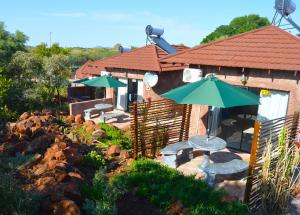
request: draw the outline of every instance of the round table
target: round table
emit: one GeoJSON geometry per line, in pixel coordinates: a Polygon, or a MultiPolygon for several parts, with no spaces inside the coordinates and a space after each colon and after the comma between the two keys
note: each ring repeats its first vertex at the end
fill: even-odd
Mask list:
{"type": "Polygon", "coordinates": [[[206,167],[209,163],[210,159],[209,157],[211,152],[219,151],[225,148],[226,146],[226,141],[218,137],[212,136],[208,138],[207,139],[207,135],[198,135],[191,137],[188,141],[188,143],[193,147],[201,150],[205,152],[204,153],[203,161],[200,167],[202,168],[206,167]]]}
{"type": "Polygon", "coordinates": [[[102,104],[96,104],[95,107],[96,108],[100,110],[108,109],[113,107],[113,105],[104,103],[100,103],[102,104]]]}

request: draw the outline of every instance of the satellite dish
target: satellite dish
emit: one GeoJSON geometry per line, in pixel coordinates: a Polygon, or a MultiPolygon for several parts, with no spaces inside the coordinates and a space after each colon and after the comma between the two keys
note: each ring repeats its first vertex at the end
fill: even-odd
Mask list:
{"type": "Polygon", "coordinates": [[[144,84],[148,87],[152,87],[156,85],[158,81],[158,75],[152,72],[149,72],[145,73],[143,80],[144,84]]]}

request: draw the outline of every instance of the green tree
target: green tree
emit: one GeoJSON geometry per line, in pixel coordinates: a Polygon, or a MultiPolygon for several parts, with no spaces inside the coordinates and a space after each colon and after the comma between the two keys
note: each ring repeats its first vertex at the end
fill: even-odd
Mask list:
{"type": "Polygon", "coordinates": [[[42,63],[34,54],[21,51],[17,51],[13,56],[10,62],[7,67],[7,77],[12,80],[11,87],[8,91],[8,98],[5,103],[11,108],[12,108],[18,112],[26,111],[29,109],[35,108],[38,103],[40,102],[35,99],[38,92],[33,91],[37,82],[39,78],[43,76],[43,70],[42,63]]]}
{"type": "Polygon", "coordinates": [[[22,51],[26,50],[25,42],[29,39],[26,35],[19,31],[14,32],[16,33],[11,33],[5,30],[5,26],[3,22],[0,22],[0,122],[7,119],[7,116],[10,116],[12,111],[7,108],[7,102],[10,98],[9,93],[13,87],[13,82],[8,71],[8,65],[11,60],[12,56],[18,51],[22,51]]]}
{"type": "Polygon", "coordinates": [[[53,43],[51,47],[48,47],[46,43],[42,43],[36,46],[36,47],[32,49],[32,51],[38,58],[43,59],[45,57],[51,57],[53,55],[68,55],[70,51],[68,50],[70,49],[66,48],[60,47],[58,43],[53,43]]]}
{"type": "Polygon", "coordinates": [[[242,33],[259,28],[270,25],[270,23],[268,19],[263,17],[258,16],[260,15],[250,14],[252,15],[248,15],[235,18],[231,21],[229,25],[222,25],[217,28],[211,33],[203,39],[201,43],[203,44],[211,42],[220,39],[229,37],[238,34],[242,33]]]}
{"type": "Polygon", "coordinates": [[[16,51],[22,51],[26,50],[26,48],[25,44],[28,39],[26,35],[19,31],[14,32],[16,33],[11,33],[5,30],[4,22],[0,22],[0,67],[2,67],[2,70],[0,70],[3,73],[5,70],[6,65],[10,62],[11,58],[16,51]]]}
{"type": "Polygon", "coordinates": [[[61,95],[60,91],[64,86],[68,85],[69,69],[69,59],[67,56],[60,54],[56,55],[52,55],[51,57],[47,57],[43,59],[43,65],[45,72],[45,73],[42,80],[41,78],[41,83],[44,83],[44,85],[49,91],[49,96],[54,96],[56,91],[59,103],[61,104],[61,95]]]}

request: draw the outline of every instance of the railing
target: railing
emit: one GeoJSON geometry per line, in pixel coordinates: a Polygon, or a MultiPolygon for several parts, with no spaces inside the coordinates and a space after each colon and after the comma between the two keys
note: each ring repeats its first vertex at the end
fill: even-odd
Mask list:
{"type": "MultiPolygon", "coordinates": [[[[267,145],[267,141],[271,141],[274,147],[274,145],[278,144],[278,136],[284,127],[287,132],[289,137],[288,142],[293,148],[294,146],[297,132],[300,128],[300,117],[298,112],[293,115],[269,121],[263,122],[256,121],[254,129],[254,135],[251,152],[249,172],[249,177],[247,181],[245,195],[245,202],[248,203],[250,210],[254,211],[258,210],[261,206],[261,197],[262,189],[261,191],[262,174],[263,158],[263,154],[265,150],[267,145]]],[[[273,156],[271,159],[271,167],[272,163],[276,162],[276,157],[273,156]]]]}
{"type": "Polygon", "coordinates": [[[131,133],[133,138],[134,146],[134,158],[136,159],[140,157],[155,157],[159,153],[159,149],[169,144],[175,143],[180,141],[188,139],[190,123],[190,118],[192,106],[190,105],[179,105],[172,101],[168,100],[156,100],[158,101],[135,103],[133,103],[130,108],[131,112],[131,133]]]}

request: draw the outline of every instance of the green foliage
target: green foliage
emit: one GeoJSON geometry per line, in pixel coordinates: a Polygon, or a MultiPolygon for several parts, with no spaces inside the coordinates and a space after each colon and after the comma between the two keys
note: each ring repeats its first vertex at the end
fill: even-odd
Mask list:
{"type": "Polygon", "coordinates": [[[82,165],[87,166],[94,167],[92,168],[98,169],[106,166],[106,162],[103,155],[94,150],[85,155],[84,156],[81,162],[82,165]]]}
{"type": "Polygon", "coordinates": [[[216,40],[229,37],[238,34],[242,33],[259,28],[270,25],[270,23],[268,19],[263,17],[258,16],[260,15],[250,14],[252,15],[248,15],[235,18],[231,21],[229,25],[222,25],[215,29],[215,31],[211,33],[201,41],[202,44],[208,43],[216,40]]]}
{"type": "Polygon", "coordinates": [[[152,160],[140,160],[133,163],[128,173],[123,174],[116,176],[112,179],[112,183],[117,185],[121,184],[129,189],[137,188],[137,194],[148,199],[163,210],[168,210],[171,204],[179,200],[182,202],[185,207],[189,208],[189,214],[196,214],[194,215],[203,214],[250,214],[247,209],[246,206],[240,203],[230,203],[222,202],[221,199],[223,197],[224,193],[216,191],[209,187],[201,180],[197,180],[192,176],[187,177],[173,169],[160,165],[159,163],[152,160]]]}
{"type": "Polygon", "coordinates": [[[121,149],[131,149],[132,147],[132,142],[129,136],[127,135],[121,130],[117,128],[104,123],[99,123],[100,128],[106,132],[106,137],[105,137],[100,141],[98,145],[102,147],[108,147],[111,145],[116,145],[120,146],[121,149]]]}
{"type": "Polygon", "coordinates": [[[76,134],[80,141],[84,142],[85,143],[91,143],[93,135],[93,131],[91,131],[87,132],[86,130],[86,126],[82,126],[78,128],[72,131],[74,132],[72,133],[76,134]]]}
{"type": "Polygon", "coordinates": [[[0,194],[1,192],[0,199],[0,214],[6,214],[25,215],[38,214],[39,197],[37,194],[23,191],[13,178],[12,175],[5,173],[0,173],[0,194]]]}
{"type": "Polygon", "coordinates": [[[106,177],[103,173],[99,172],[97,172],[94,177],[93,181],[92,186],[85,186],[83,191],[86,197],[86,199],[84,203],[82,208],[87,214],[96,215],[109,215],[116,214],[116,201],[118,197],[122,194],[122,192],[112,185],[111,185],[106,177]]]}
{"type": "Polygon", "coordinates": [[[70,51],[69,49],[60,47],[58,43],[53,43],[51,47],[48,47],[46,43],[42,43],[38,45],[31,50],[38,58],[42,60],[42,59],[46,57],[50,57],[54,55],[67,55],[71,52],[70,51]]]}
{"type": "Polygon", "coordinates": [[[5,30],[4,22],[0,22],[0,67],[6,67],[6,65],[10,62],[11,58],[15,52],[20,51],[24,51],[25,49],[25,44],[28,39],[28,37],[21,32],[19,31],[14,32],[16,33],[11,33],[5,30]]]}
{"type": "Polygon", "coordinates": [[[262,167],[261,176],[262,182],[260,186],[261,192],[261,202],[262,204],[260,209],[263,214],[272,214],[276,215],[288,213],[288,206],[293,189],[295,189],[299,178],[300,177],[298,169],[300,162],[300,154],[299,149],[292,145],[291,142],[288,130],[285,128],[283,128],[278,137],[278,141],[273,144],[271,136],[268,141],[267,141],[262,160],[264,161],[262,167]]]}
{"type": "Polygon", "coordinates": [[[21,215],[34,214],[38,214],[39,197],[36,193],[23,191],[14,178],[13,172],[20,168],[34,157],[30,155],[24,156],[8,157],[0,154],[0,194],[1,192],[0,199],[0,214],[12,214],[21,215]]]}
{"type": "Polygon", "coordinates": [[[74,48],[69,48],[70,54],[69,52],[70,60],[70,64],[74,66],[78,67],[85,63],[86,61],[91,60],[97,60],[112,56],[118,53],[118,49],[116,47],[110,48],[81,48],[78,47],[74,48]]]}

